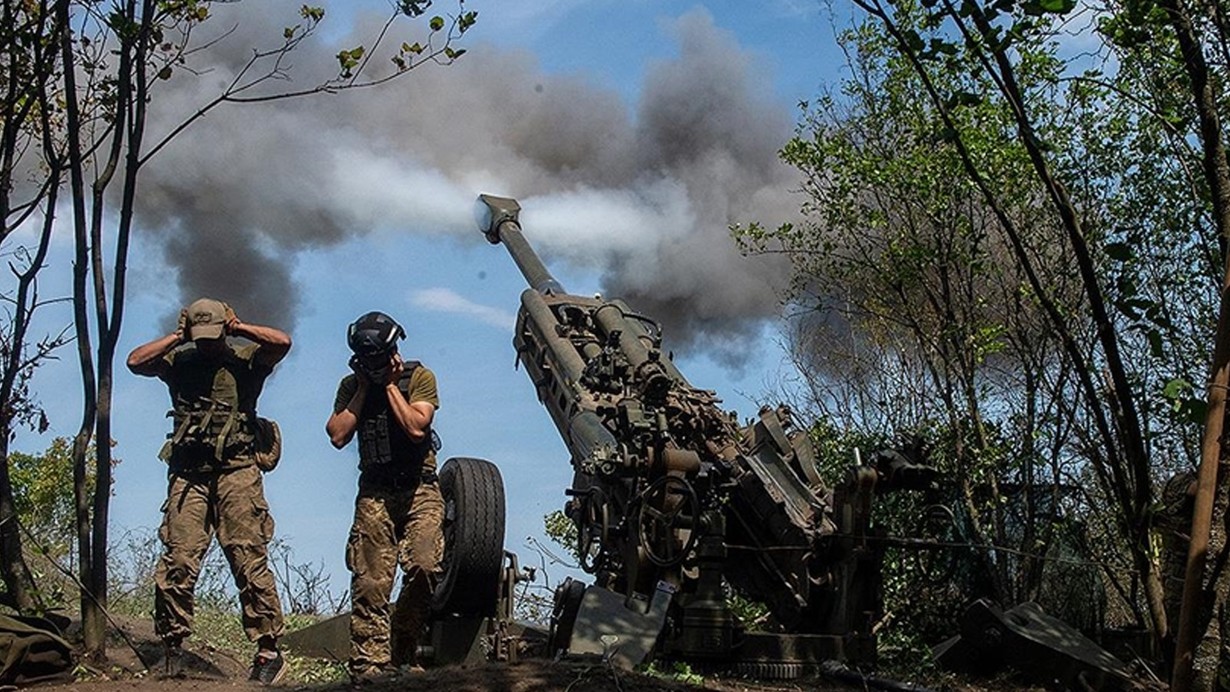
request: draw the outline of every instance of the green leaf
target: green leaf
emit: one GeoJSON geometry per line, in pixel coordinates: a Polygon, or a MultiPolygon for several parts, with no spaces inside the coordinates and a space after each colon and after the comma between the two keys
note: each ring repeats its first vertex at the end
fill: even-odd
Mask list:
{"type": "Polygon", "coordinates": [[[1176,399],[1192,391],[1192,385],[1186,380],[1182,378],[1175,378],[1166,383],[1162,391],[1162,396],[1168,399],[1176,399]]]}
{"type": "Polygon", "coordinates": [[[1146,333],[1151,355],[1155,358],[1163,358],[1164,352],[1162,337],[1159,331],[1152,329],[1146,333]]]}
{"type": "Polygon", "coordinates": [[[444,19],[439,16],[433,16],[429,23],[429,26],[432,31],[439,31],[443,29],[444,25],[444,19]]]}
{"type": "Polygon", "coordinates": [[[400,0],[398,3],[398,9],[406,16],[413,18],[420,16],[432,5],[431,0],[400,0]]]}
{"type": "Polygon", "coordinates": [[[966,107],[975,106],[982,103],[982,96],[973,92],[963,91],[958,91],[953,94],[947,99],[946,104],[949,109],[960,107],[966,107]]]}
{"type": "Polygon", "coordinates": [[[364,46],[359,46],[350,50],[341,50],[337,55],[340,68],[349,75],[349,71],[353,68],[357,66],[364,53],[364,46]]]}
{"type": "Polygon", "coordinates": [[[1206,421],[1207,415],[1207,402],[1203,400],[1194,398],[1190,398],[1185,403],[1185,416],[1188,422],[1199,425],[1203,425],[1206,421]]]}
{"type": "Polygon", "coordinates": [[[1133,257],[1132,247],[1126,243],[1120,242],[1114,242],[1106,245],[1104,249],[1108,257],[1117,261],[1124,262],[1129,260],[1133,257]]]}
{"type": "Polygon", "coordinates": [[[923,40],[917,31],[912,29],[903,30],[903,38],[906,44],[906,46],[911,52],[916,53],[922,51],[925,45],[923,40]]]}
{"type": "Polygon", "coordinates": [[[1044,12],[1055,14],[1066,14],[1072,10],[1075,6],[1075,0],[1038,0],[1039,5],[1044,12]]]}

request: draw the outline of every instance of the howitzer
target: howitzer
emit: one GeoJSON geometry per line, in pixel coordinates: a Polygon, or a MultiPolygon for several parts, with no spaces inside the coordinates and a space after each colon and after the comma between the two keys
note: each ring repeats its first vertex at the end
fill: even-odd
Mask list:
{"type": "Polygon", "coordinates": [[[607,653],[621,641],[639,657],[659,655],[697,662],[738,662],[763,675],[831,660],[869,661],[875,657],[875,627],[881,615],[880,546],[869,534],[873,493],[892,487],[927,487],[934,471],[896,453],[875,453],[832,488],[821,479],[809,438],[785,406],[762,408],[753,424],[742,427],[713,392],[693,387],[663,350],[660,325],[621,301],[570,294],[554,279],[524,237],[518,220],[520,207],[514,199],[480,195],[479,224],[490,243],[504,245],[530,285],[521,295],[514,339],[516,353],[571,454],[574,478],[564,511],[576,526],[581,567],[596,578],[594,587],[619,595],[626,609],[647,620],[609,611],[609,595],[587,597],[585,589],[570,581],[557,591],[552,643],[561,650],[607,653]],[[727,605],[728,589],[768,606],[772,634],[749,634],[736,624],[727,605]],[[636,621],[653,630],[646,641],[637,641],[636,621]]]}

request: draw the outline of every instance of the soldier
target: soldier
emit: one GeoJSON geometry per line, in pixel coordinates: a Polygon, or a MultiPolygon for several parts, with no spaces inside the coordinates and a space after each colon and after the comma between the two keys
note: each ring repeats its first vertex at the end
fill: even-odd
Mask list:
{"type": "Polygon", "coordinates": [[[370,311],[348,327],[352,373],[341,379],[326,430],[333,445],[340,450],[358,434],[360,475],[353,522],[346,550],[346,563],[352,574],[352,594],[350,672],[357,681],[404,669],[417,671],[417,645],[426,622],[443,555],[443,501],[435,473],[437,441],[430,427],[439,404],[435,374],[416,361],[402,361],[396,342],[405,336],[402,326],[383,313],[370,311]],[[398,563],[404,572],[402,587],[390,620],[389,600],[398,563]]]}
{"type": "Polygon", "coordinates": [[[227,304],[203,297],[182,310],[177,331],[135,348],[126,361],[133,374],[159,377],[167,384],[172,399],[174,428],[159,457],[168,463],[169,489],[159,534],[165,548],[155,571],[155,628],[166,648],[167,674],[182,675],[182,641],[191,634],[194,587],[208,546],[215,532],[238,586],[245,634],[258,645],[249,679],[265,684],[275,684],[285,672],[285,661],[276,644],[283,631],[283,614],[266,552],[275,527],[263,491],[261,471],[256,467],[254,445],[256,404],[266,378],[291,348],[291,337],[278,329],[241,322],[227,304]],[[254,343],[241,345],[228,342],[227,335],[246,338],[254,343]]]}

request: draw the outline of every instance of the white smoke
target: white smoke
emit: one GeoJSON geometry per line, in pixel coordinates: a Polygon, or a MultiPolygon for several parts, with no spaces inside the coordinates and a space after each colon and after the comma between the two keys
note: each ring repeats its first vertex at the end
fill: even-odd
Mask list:
{"type": "MultiPolygon", "coordinates": [[[[773,96],[750,56],[702,10],[692,11],[672,24],[680,55],[648,70],[634,116],[620,96],[577,77],[545,74],[529,54],[478,43],[466,42],[467,54],[451,67],[427,66],[377,89],[217,109],[159,154],[142,178],[139,219],[162,238],[167,260],[177,270],[182,298],[226,292],[245,314],[278,316],[278,324],[293,324],[296,292],[286,259],[299,250],[335,243],[378,227],[408,233],[454,233],[483,242],[472,226],[472,206],[479,191],[516,197],[523,204],[522,226],[539,252],[600,271],[603,291],[662,321],[674,345],[703,347],[718,357],[734,358],[761,321],[778,313],[777,291],[786,272],[770,259],[741,257],[729,236],[728,224],[753,220],[774,224],[788,219],[798,204],[788,196],[796,177],[775,155],[791,133],[790,113],[773,96]]],[[[235,32],[197,57],[197,76],[183,72],[160,84],[150,133],[164,132],[213,95],[256,46],[280,35],[299,5],[280,1],[216,6],[210,26],[235,32]]],[[[294,57],[299,83],[271,85],[282,89],[308,86],[337,68],[334,53],[371,35],[379,17],[356,19],[353,35],[303,48],[294,57]]]]}
{"type": "Polygon", "coordinates": [[[441,288],[414,290],[410,295],[410,303],[420,309],[442,312],[447,312],[464,315],[511,333],[515,324],[515,315],[505,310],[473,302],[449,289],[441,288]]]}

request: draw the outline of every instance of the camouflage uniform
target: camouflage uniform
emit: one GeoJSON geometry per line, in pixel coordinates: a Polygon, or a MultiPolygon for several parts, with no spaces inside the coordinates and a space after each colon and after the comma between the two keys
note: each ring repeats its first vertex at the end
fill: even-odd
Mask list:
{"type": "Polygon", "coordinates": [[[165,550],[155,570],[155,629],[165,642],[177,642],[192,633],[193,593],[205,553],[215,533],[238,587],[245,633],[253,641],[281,636],[283,629],[282,610],[266,551],[275,527],[263,491],[263,481],[252,455],[252,423],[257,399],[271,368],[255,361],[256,345],[234,348],[228,344],[221,358],[207,358],[191,343],[166,354],[161,376],[170,389],[174,408],[171,414],[176,423],[162,454],[169,466],[169,487],[159,534],[165,550]]]}
{"type": "MultiPolygon", "coordinates": [[[[424,442],[412,443],[389,413],[384,387],[370,387],[359,418],[360,476],[353,523],[346,548],[346,565],[352,573],[351,590],[352,599],[350,668],[357,674],[415,662],[415,650],[429,615],[432,593],[441,570],[444,544],[442,531],[444,504],[435,474],[436,459],[430,433],[424,442]],[[398,564],[404,573],[401,591],[394,608],[390,610],[390,597],[398,564]]],[[[435,374],[419,364],[407,365],[408,374],[398,386],[410,402],[425,401],[439,408],[435,374]]],[[[344,410],[356,392],[357,378],[352,373],[340,382],[333,412],[344,410]]]]}

